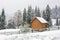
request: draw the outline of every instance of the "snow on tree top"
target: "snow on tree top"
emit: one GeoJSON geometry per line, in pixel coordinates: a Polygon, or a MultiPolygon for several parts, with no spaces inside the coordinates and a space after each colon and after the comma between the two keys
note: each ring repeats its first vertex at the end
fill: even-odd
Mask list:
{"type": "Polygon", "coordinates": [[[44,18],[40,17],[35,17],[42,23],[48,23],[44,18]]]}

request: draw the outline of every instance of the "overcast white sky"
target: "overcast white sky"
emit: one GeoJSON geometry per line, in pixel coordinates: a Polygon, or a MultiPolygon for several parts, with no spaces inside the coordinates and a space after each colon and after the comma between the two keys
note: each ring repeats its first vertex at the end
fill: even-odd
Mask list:
{"type": "Polygon", "coordinates": [[[46,5],[49,4],[51,8],[54,8],[56,4],[57,5],[60,6],[60,0],[0,0],[0,11],[1,13],[1,9],[4,8],[5,10],[6,16],[9,16],[6,18],[9,18],[11,14],[12,16],[14,13],[15,12],[18,10],[21,10],[22,12],[23,8],[27,8],[29,4],[30,5],[34,8],[36,6],[38,6],[40,9],[41,10],[45,9],[46,5]]]}

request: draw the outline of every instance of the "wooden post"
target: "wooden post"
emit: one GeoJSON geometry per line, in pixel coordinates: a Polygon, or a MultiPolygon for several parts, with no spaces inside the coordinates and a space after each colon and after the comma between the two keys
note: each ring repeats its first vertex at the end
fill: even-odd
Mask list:
{"type": "Polygon", "coordinates": [[[58,25],[58,29],[59,31],[59,27],[58,25]]]}
{"type": "Polygon", "coordinates": [[[33,29],[32,32],[33,34],[33,29]]]}

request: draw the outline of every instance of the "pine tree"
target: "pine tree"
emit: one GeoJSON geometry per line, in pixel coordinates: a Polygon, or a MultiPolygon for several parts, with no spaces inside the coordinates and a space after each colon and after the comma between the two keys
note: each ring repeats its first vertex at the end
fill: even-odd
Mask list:
{"type": "Polygon", "coordinates": [[[34,17],[35,19],[35,13],[34,9],[32,9],[31,17],[31,21],[34,17]]]}
{"type": "Polygon", "coordinates": [[[30,24],[31,23],[31,19],[32,7],[30,6],[28,7],[27,16],[27,23],[30,24]]]}
{"type": "Polygon", "coordinates": [[[26,9],[24,7],[23,16],[23,27],[26,22],[26,9]]]}
{"type": "Polygon", "coordinates": [[[16,12],[15,12],[14,16],[12,18],[17,29],[18,28],[22,25],[22,23],[23,19],[21,18],[23,18],[22,15],[21,11],[19,10],[16,12]]]}
{"type": "Polygon", "coordinates": [[[6,28],[11,29],[15,29],[16,28],[14,24],[14,22],[9,22],[8,25],[8,27],[6,28]]]}
{"type": "Polygon", "coordinates": [[[58,26],[58,31],[60,29],[59,24],[59,19],[58,21],[59,18],[57,10],[57,5],[56,8],[56,26],[58,26]]]}
{"type": "Polygon", "coordinates": [[[4,9],[2,9],[1,20],[1,29],[5,29],[5,13],[4,9]]]}
{"type": "Polygon", "coordinates": [[[35,15],[37,18],[37,11],[38,11],[37,7],[35,7],[35,15]]]}
{"type": "Polygon", "coordinates": [[[50,14],[51,16],[51,11],[49,5],[47,5],[46,10],[46,19],[48,22],[48,27],[52,25],[51,19],[50,14]]]}
{"type": "Polygon", "coordinates": [[[57,9],[57,5],[56,7],[56,26],[58,26],[58,20],[57,9]]]}
{"type": "Polygon", "coordinates": [[[46,21],[46,14],[44,10],[43,12],[43,16],[42,16],[46,21]]]}
{"type": "Polygon", "coordinates": [[[35,16],[37,17],[41,17],[40,10],[39,8],[35,7],[35,16]]]}
{"type": "Polygon", "coordinates": [[[56,18],[56,26],[58,26],[58,18],[56,18]]]}
{"type": "Polygon", "coordinates": [[[0,30],[1,28],[1,15],[0,17],[0,30]]]}
{"type": "Polygon", "coordinates": [[[38,7],[37,13],[37,17],[41,17],[40,10],[38,7]]]}

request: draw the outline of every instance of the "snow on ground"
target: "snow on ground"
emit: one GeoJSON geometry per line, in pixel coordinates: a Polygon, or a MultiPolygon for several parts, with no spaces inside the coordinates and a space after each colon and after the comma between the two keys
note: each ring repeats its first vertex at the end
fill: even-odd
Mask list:
{"type": "Polygon", "coordinates": [[[0,40],[4,40],[8,37],[6,35],[0,35],[0,40]]]}
{"type": "Polygon", "coordinates": [[[46,31],[42,32],[30,33],[23,34],[19,34],[7,35],[3,34],[5,35],[0,35],[0,40],[60,40],[60,30],[56,30],[54,31],[46,31]]]}
{"type": "Polygon", "coordinates": [[[3,29],[5,30],[0,30],[0,34],[10,35],[15,34],[19,34],[20,33],[20,29],[3,29]]]}

